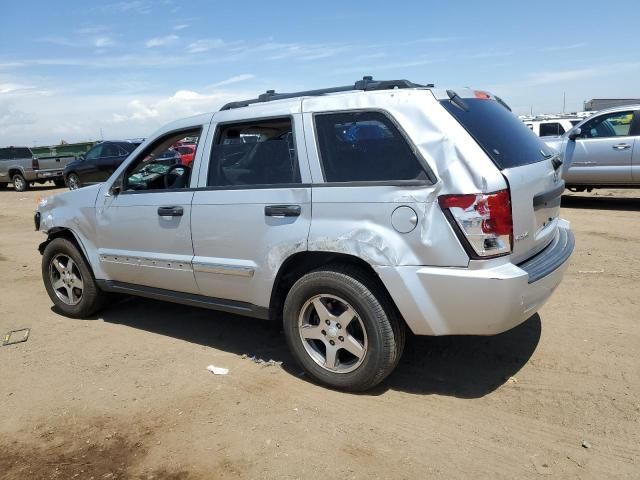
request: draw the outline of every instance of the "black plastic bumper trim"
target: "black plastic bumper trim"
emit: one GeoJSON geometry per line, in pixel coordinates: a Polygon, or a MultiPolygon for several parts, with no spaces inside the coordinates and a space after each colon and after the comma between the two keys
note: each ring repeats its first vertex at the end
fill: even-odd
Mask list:
{"type": "Polygon", "coordinates": [[[562,228],[558,228],[558,232],[552,242],[542,251],[533,257],[518,265],[518,267],[527,272],[529,277],[527,282],[530,284],[542,279],[556,270],[570,258],[575,246],[575,237],[570,229],[562,228]]]}

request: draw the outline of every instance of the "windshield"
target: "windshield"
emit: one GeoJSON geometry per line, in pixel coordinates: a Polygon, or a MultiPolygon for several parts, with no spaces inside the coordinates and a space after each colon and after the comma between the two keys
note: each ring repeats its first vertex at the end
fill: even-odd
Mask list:
{"type": "Polygon", "coordinates": [[[464,98],[464,103],[466,110],[448,100],[440,101],[443,106],[467,131],[477,142],[500,169],[505,169],[535,163],[550,157],[554,153],[533,132],[514,115],[496,101],[488,99],[470,98],[464,98]]]}

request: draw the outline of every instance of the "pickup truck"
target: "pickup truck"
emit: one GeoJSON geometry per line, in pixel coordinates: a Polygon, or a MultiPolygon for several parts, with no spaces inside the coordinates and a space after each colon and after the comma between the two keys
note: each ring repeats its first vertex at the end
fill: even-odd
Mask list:
{"type": "Polygon", "coordinates": [[[572,191],[582,192],[602,187],[629,188],[640,188],[640,105],[629,105],[603,110],[584,120],[560,137],[546,137],[542,139],[546,144],[561,153],[564,163],[563,177],[567,187],[572,191]]]}
{"type": "Polygon", "coordinates": [[[28,147],[12,147],[0,148],[0,189],[6,188],[9,183],[12,183],[15,191],[22,192],[29,188],[30,184],[37,183],[42,184],[48,181],[53,181],[56,186],[61,187],[65,186],[63,172],[65,165],[76,158],[73,156],[58,156],[36,157],[28,147]]]}

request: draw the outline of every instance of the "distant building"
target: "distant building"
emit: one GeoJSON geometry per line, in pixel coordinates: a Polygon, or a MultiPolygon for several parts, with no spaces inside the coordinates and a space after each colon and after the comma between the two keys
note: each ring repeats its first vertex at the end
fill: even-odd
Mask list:
{"type": "Polygon", "coordinates": [[[588,101],[584,102],[584,111],[597,111],[608,108],[636,104],[640,104],[640,98],[628,98],[626,99],[592,99],[588,101]]]}

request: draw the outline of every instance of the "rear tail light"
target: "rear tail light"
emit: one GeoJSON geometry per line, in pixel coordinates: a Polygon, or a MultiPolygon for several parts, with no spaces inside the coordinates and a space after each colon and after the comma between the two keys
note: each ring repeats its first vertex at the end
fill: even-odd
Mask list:
{"type": "Polygon", "coordinates": [[[485,194],[479,194],[444,195],[439,197],[439,204],[461,238],[466,247],[471,247],[470,253],[473,258],[486,258],[511,253],[513,232],[511,206],[509,190],[502,190],[497,192],[485,194]]]}
{"type": "Polygon", "coordinates": [[[39,161],[37,158],[33,157],[32,160],[32,169],[35,170],[39,170],[39,161]]]}

